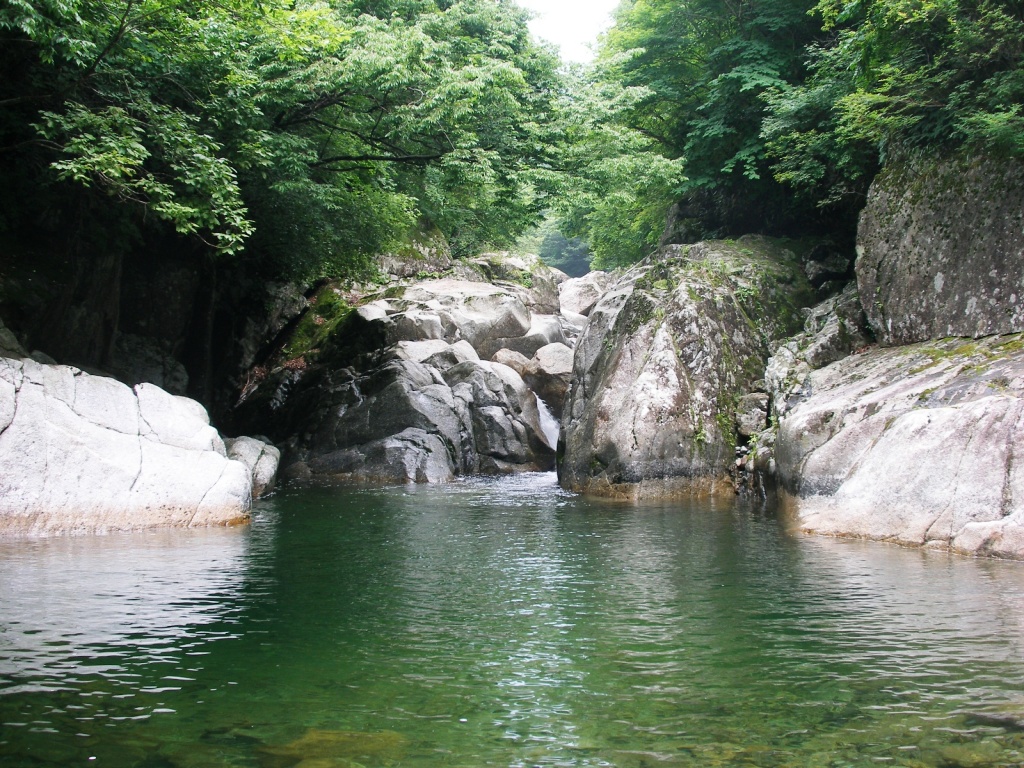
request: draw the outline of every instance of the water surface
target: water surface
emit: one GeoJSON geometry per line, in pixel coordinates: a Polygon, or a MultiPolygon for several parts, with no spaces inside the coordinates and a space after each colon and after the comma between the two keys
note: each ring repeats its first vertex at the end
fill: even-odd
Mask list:
{"type": "Polygon", "coordinates": [[[0,766],[340,768],[387,766],[863,766],[885,764],[917,767],[1024,766],[1024,566],[864,543],[790,536],[772,516],[740,505],[701,502],[639,505],[585,500],[557,490],[553,475],[532,475],[432,487],[285,490],[260,506],[252,527],[0,543],[0,766]]]}

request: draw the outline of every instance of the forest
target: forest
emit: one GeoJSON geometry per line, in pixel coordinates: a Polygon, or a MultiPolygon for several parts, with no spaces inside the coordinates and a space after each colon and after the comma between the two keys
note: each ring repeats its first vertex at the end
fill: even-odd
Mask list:
{"type": "Polygon", "coordinates": [[[52,232],[66,250],[143,249],[171,241],[210,260],[240,260],[251,273],[271,278],[341,275],[367,269],[371,255],[398,247],[414,227],[440,230],[457,256],[511,246],[540,225],[604,269],[634,263],[656,246],[671,208],[683,238],[824,233],[849,242],[871,178],[891,154],[970,148],[1001,156],[1024,155],[1024,1],[1007,0],[624,0],[592,66],[564,66],[553,51],[529,36],[527,12],[507,0],[219,0],[1,0],[0,165],[0,232],[9,255],[29,252],[52,232]]]}

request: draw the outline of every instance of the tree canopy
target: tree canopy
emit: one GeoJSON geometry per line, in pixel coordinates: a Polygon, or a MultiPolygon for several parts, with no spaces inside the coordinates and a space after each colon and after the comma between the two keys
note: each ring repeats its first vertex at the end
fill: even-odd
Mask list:
{"type": "Polygon", "coordinates": [[[893,151],[941,151],[960,146],[1020,156],[1024,151],[1024,1],[1012,0],[623,0],[593,68],[567,70],[528,34],[526,12],[507,0],[0,0],[0,163],[6,183],[0,193],[0,234],[47,224],[81,233],[92,225],[108,245],[153,235],[183,238],[211,254],[240,254],[273,272],[310,274],[351,268],[425,221],[441,230],[457,254],[510,245],[548,210],[558,215],[560,232],[583,240],[599,268],[633,263],[656,246],[671,206],[689,237],[828,232],[848,238],[873,174],[893,151]]]}
{"type": "Polygon", "coordinates": [[[735,236],[751,232],[782,235],[827,234],[849,242],[872,175],[892,152],[945,152],[957,147],[1024,156],[1024,3],[1016,0],[750,0],[623,0],[599,51],[599,59],[574,98],[588,126],[568,151],[597,146],[606,159],[583,165],[576,188],[562,203],[569,229],[591,243],[598,265],[630,263],[655,248],[661,229],[657,220],[673,205],[688,237],[735,236]],[[602,206],[619,211],[605,217],[602,206]]]}
{"type": "Polygon", "coordinates": [[[217,253],[233,254],[245,249],[278,266],[341,268],[389,246],[421,217],[440,227],[457,251],[510,242],[539,215],[551,186],[552,147],[558,144],[553,110],[558,88],[557,59],[530,39],[524,13],[513,4],[491,0],[356,2],[220,0],[1,0],[0,31],[5,38],[0,60],[7,75],[0,84],[0,161],[5,169],[8,230],[40,196],[78,196],[76,204],[115,212],[127,229],[140,230],[160,221],[217,253]]]}

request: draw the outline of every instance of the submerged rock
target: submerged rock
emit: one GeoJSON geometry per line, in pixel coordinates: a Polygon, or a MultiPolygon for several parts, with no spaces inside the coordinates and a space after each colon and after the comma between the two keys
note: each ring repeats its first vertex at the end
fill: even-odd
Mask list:
{"type": "MultiPolygon", "coordinates": [[[[237,523],[248,519],[254,477],[245,463],[229,459],[223,440],[209,422],[205,409],[193,400],[168,394],[154,385],[142,384],[132,388],[106,377],[91,375],[72,367],[0,358],[0,533],[38,535],[129,530],[160,526],[198,526],[237,523]]],[[[273,473],[272,460],[258,464],[260,477],[268,480],[273,473]]]]}
{"type": "Polygon", "coordinates": [[[359,761],[372,760],[376,763],[398,761],[404,757],[409,745],[407,738],[393,731],[367,732],[340,731],[320,729],[310,729],[301,737],[289,743],[281,745],[270,745],[260,748],[261,764],[271,768],[286,768],[297,765],[320,766],[357,766],[359,761]]]}
{"type": "Polygon", "coordinates": [[[1024,335],[979,339],[947,339],[898,348],[872,349],[808,373],[798,397],[789,398],[780,421],[774,457],[788,509],[797,528],[814,533],[861,537],[968,553],[1024,558],[1024,463],[1019,460],[1024,454],[1024,335]]]}
{"type": "Polygon", "coordinates": [[[735,242],[710,242],[687,246],[670,246],[626,273],[596,304],[576,350],[573,378],[563,416],[564,453],[559,466],[561,484],[572,490],[608,495],[653,496],[728,491],[736,441],[735,404],[760,380],[772,341],[790,334],[801,320],[798,310],[814,295],[794,254],[772,240],[751,237],[735,242]]]}

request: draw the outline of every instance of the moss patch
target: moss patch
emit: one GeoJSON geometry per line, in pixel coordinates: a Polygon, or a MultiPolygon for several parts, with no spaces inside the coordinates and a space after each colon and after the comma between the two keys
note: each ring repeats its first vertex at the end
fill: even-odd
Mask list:
{"type": "Polygon", "coordinates": [[[331,284],[319,290],[310,300],[310,307],[299,320],[281,353],[282,361],[290,361],[302,358],[309,362],[316,357],[323,345],[353,310],[341,297],[331,284]]]}

